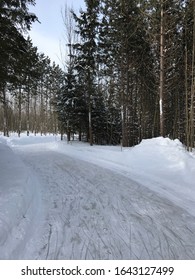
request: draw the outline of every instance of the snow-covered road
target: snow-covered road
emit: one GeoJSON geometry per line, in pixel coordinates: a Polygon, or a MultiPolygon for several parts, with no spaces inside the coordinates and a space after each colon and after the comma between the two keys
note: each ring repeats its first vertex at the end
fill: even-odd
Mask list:
{"type": "Polygon", "coordinates": [[[28,147],[16,148],[17,153],[38,179],[41,184],[41,209],[38,205],[40,218],[35,225],[22,255],[23,259],[195,259],[195,217],[190,215],[184,208],[177,205],[168,199],[123,175],[91,163],[62,154],[43,147],[32,149],[28,147]]]}

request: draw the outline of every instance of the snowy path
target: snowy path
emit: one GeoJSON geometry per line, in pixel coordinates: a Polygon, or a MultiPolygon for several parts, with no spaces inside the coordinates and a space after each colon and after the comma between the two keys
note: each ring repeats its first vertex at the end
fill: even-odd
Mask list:
{"type": "Polygon", "coordinates": [[[34,235],[28,243],[25,253],[23,258],[40,259],[195,259],[195,218],[183,209],[162,197],[124,176],[84,161],[74,159],[65,155],[45,149],[35,150],[23,147],[16,150],[22,159],[33,171],[38,177],[42,186],[42,204],[45,215],[34,235]]]}

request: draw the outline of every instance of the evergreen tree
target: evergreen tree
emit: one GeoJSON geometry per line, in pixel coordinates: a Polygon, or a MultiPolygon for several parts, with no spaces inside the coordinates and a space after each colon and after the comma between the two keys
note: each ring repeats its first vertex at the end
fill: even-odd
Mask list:
{"type": "Polygon", "coordinates": [[[113,78],[118,81],[116,85],[121,109],[122,137],[122,142],[123,146],[131,146],[139,142],[147,134],[148,137],[152,137],[154,129],[150,122],[154,120],[155,111],[154,108],[149,105],[156,102],[155,101],[154,62],[148,36],[143,26],[146,24],[142,16],[141,10],[137,4],[137,1],[130,1],[126,0],[120,1],[112,1],[102,0],[102,13],[103,13],[100,36],[100,45],[102,57],[101,62],[103,66],[102,68],[106,70],[105,74],[113,78]],[[150,81],[148,86],[146,87],[148,81],[150,81]]]}
{"type": "Polygon", "coordinates": [[[28,12],[28,4],[34,5],[36,1],[32,0],[28,0],[24,1],[18,0],[17,1],[3,0],[0,4],[0,35],[1,39],[0,50],[0,65],[1,89],[8,80],[11,74],[13,74],[12,71],[14,65],[21,56],[26,50],[26,41],[23,36],[22,32],[30,29],[31,23],[37,19],[35,15],[28,12]]]}
{"type": "Polygon", "coordinates": [[[84,75],[83,85],[85,85],[86,95],[86,101],[88,108],[88,116],[89,114],[88,121],[89,131],[88,136],[90,144],[92,146],[94,141],[93,137],[92,126],[93,121],[92,116],[92,107],[93,99],[95,95],[96,86],[97,82],[96,80],[97,64],[96,58],[97,54],[97,37],[99,24],[98,20],[99,8],[99,0],[85,0],[86,7],[86,11],[81,11],[80,17],[78,17],[74,13],[74,17],[77,24],[77,31],[80,37],[81,41],[80,43],[75,45],[78,54],[77,61],[77,71],[80,72],[84,68],[84,75]]]}
{"type": "Polygon", "coordinates": [[[2,101],[4,108],[4,135],[8,134],[7,119],[7,107],[6,86],[8,82],[14,83],[15,77],[14,69],[18,61],[26,51],[26,41],[23,36],[22,32],[30,29],[31,23],[37,19],[35,15],[28,12],[28,5],[30,4],[34,5],[36,1],[32,0],[25,0],[27,1],[20,0],[12,1],[8,0],[4,0],[0,2],[0,36],[1,40],[0,49],[0,101],[2,101]]]}
{"type": "Polygon", "coordinates": [[[181,68],[181,73],[183,72],[182,70],[184,68],[183,79],[183,85],[186,85],[184,90],[185,94],[185,114],[183,120],[182,126],[184,131],[183,132],[183,136],[181,140],[186,144],[188,150],[193,150],[191,149],[195,146],[194,131],[195,128],[194,119],[195,102],[194,101],[195,97],[194,93],[195,87],[195,77],[194,79],[195,71],[195,3],[193,0],[185,1],[184,9],[184,13],[183,20],[184,21],[182,31],[182,40],[183,44],[182,45],[183,61],[184,63],[183,68],[181,68]]]}
{"type": "Polygon", "coordinates": [[[17,127],[19,137],[22,129],[22,107],[26,107],[26,121],[23,125],[27,127],[27,135],[29,135],[29,129],[30,108],[30,104],[31,94],[33,90],[34,84],[34,80],[38,80],[39,76],[37,69],[38,61],[38,57],[37,48],[32,46],[33,45],[29,37],[28,37],[26,41],[26,46],[25,51],[21,58],[17,62],[17,63],[14,67],[15,79],[14,84],[10,86],[11,95],[13,96],[17,105],[18,110],[17,127]]]}

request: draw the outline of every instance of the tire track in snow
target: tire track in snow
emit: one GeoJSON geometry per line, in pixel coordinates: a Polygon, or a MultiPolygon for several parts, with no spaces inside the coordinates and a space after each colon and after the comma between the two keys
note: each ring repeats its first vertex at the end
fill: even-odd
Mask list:
{"type": "Polygon", "coordinates": [[[76,160],[61,154],[49,151],[25,151],[21,149],[19,153],[23,159],[33,170],[39,177],[42,187],[42,202],[45,208],[46,215],[43,226],[40,229],[40,239],[33,242],[38,245],[37,254],[30,255],[29,258],[40,259],[138,259],[195,259],[195,218],[181,208],[170,203],[170,201],[159,196],[143,186],[137,184],[124,176],[80,160],[76,160]]]}

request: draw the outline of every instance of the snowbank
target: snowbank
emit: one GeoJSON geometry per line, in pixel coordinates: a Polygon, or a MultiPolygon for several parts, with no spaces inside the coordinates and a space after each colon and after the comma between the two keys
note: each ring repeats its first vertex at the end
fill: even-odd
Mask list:
{"type": "Polygon", "coordinates": [[[194,181],[191,179],[195,179],[195,176],[192,176],[195,170],[195,160],[193,156],[185,150],[185,148],[179,140],[171,140],[168,138],[159,137],[148,140],[144,140],[131,151],[131,156],[130,160],[133,169],[135,169],[140,172],[148,175],[153,178],[157,178],[161,181],[165,181],[183,185],[184,182],[188,181],[189,184],[194,186],[194,181]]]}
{"type": "Polygon", "coordinates": [[[70,156],[84,160],[112,170],[130,178],[150,189],[156,192],[162,196],[172,200],[173,202],[182,207],[195,216],[195,155],[189,153],[178,139],[174,140],[167,138],[159,137],[151,139],[143,140],[140,144],[132,148],[123,148],[121,152],[121,147],[103,146],[93,146],[91,147],[87,144],[75,142],[68,145],[64,141],[63,143],[56,141],[52,143],[48,144],[48,148],[70,156]]]}
{"type": "Polygon", "coordinates": [[[86,143],[81,143],[74,141],[68,144],[66,141],[60,141],[60,137],[51,135],[45,136],[40,135],[27,137],[23,133],[19,139],[15,134],[8,138],[0,137],[0,238],[0,259],[14,258],[22,258],[22,256],[18,256],[17,252],[28,252],[27,243],[33,245],[29,242],[30,236],[35,235],[35,230],[38,226],[37,221],[41,221],[40,217],[43,213],[40,203],[40,198],[41,186],[34,175],[7,145],[9,145],[15,151],[19,150],[21,156],[23,151],[27,151],[29,156],[35,152],[39,155],[39,151],[48,150],[56,152],[76,159],[80,159],[111,170],[121,174],[137,182],[148,190],[149,189],[168,199],[172,203],[188,211],[190,214],[195,216],[195,155],[187,152],[179,140],[172,140],[160,137],[144,140],[138,145],[132,148],[123,148],[122,151],[120,146],[115,147],[111,146],[90,146],[86,143]],[[4,249],[2,254],[1,248],[5,248],[4,249]],[[39,219],[35,218],[39,214],[39,219]]]}
{"type": "Polygon", "coordinates": [[[5,143],[6,141],[1,138],[0,141],[0,259],[7,259],[11,257],[16,259],[17,252],[25,250],[26,239],[32,229],[34,219],[37,213],[37,205],[39,202],[39,196],[37,188],[38,187],[38,183],[29,170],[23,163],[5,143]],[[18,246],[22,247],[18,251],[18,246]]]}
{"type": "Polygon", "coordinates": [[[177,184],[185,188],[189,187],[195,189],[195,156],[189,153],[178,139],[174,140],[168,138],[158,137],[151,139],[143,140],[140,144],[132,148],[123,148],[121,152],[121,147],[105,146],[88,146],[88,144],[73,142],[69,145],[65,142],[53,141],[53,143],[48,143],[47,147],[62,153],[81,159],[92,162],[96,164],[123,172],[124,174],[128,173],[131,175],[135,175],[138,180],[140,176],[156,181],[164,182],[166,184],[177,184]]]}
{"type": "Polygon", "coordinates": [[[113,170],[124,175],[170,199],[170,198],[186,209],[191,212],[193,207],[193,212],[195,216],[195,155],[189,153],[178,139],[172,140],[168,138],[159,137],[151,139],[144,140],[138,145],[132,148],[123,148],[121,152],[121,146],[91,146],[87,143],[81,143],[77,141],[72,141],[68,145],[66,141],[60,141],[60,136],[55,136],[51,135],[43,136],[37,135],[36,137],[32,135],[28,137],[23,133],[19,139],[15,134],[6,140],[8,144],[15,149],[23,149],[34,150],[39,149],[44,150],[49,149],[76,158],[87,161],[105,168],[113,170]]]}
{"type": "Polygon", "coordinates": [[[43,135],[41,136],[39,132],[36,136],[33,134],[32,134],[28,136],[24,133],[21,133],[20,137],[19,138],[17,133],[12,133],[9,138],[6,138],[2,136],[0,136],[0,141],[4,141],[4,143],[6,143],[10,146],[12,147],[17,146],[24,146],[28,145],[29,148],[29,145],[34,145],[42,143],[47,145],[49,143],[56,141],[57,139],[60,140],[60,136],[52,135],[54,134],[46,135],[47,136],[43,135]]]}

